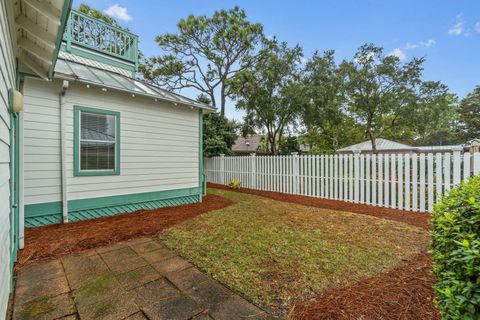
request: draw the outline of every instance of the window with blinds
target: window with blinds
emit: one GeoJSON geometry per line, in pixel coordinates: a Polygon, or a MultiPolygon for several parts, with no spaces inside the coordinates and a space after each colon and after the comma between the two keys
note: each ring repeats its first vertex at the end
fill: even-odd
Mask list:
{"type": "Polygon", "coordinates": [[[119,162],[117,158],[119,156],[118,149],[118,133],[119,115],[114,112],[102,112],[99,110],[84,110],[80,109],[75,111],[77,129],[76,144],[76,156],[78,157],[75,170],[77,174],[87,173],[114,174],[118,173],[117,167],[119,162]]]}

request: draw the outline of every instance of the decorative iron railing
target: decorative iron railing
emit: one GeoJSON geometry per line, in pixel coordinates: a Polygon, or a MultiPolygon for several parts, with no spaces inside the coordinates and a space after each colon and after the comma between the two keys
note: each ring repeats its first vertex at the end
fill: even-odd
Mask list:
{"type": "Polygon", "coordinates": [[[63,38],[66,43],[68,52],[72,44],[77,45],[91,49],[134,63],[136,65],[138,61],[138,36],[111,25],[82,13],[78,11],[71,10],[65,33],[63,38]]]}

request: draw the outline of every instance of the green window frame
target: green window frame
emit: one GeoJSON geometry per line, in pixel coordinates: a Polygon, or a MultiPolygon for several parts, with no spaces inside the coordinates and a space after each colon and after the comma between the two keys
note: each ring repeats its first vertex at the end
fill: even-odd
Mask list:
{"type": "Polygon", "coordinates": [[[76,105],[74,108],[74,176],[89,176],[112,175],[120,175],[120,114],[119,112],[76,105]],[[114,169],[98,170],[95,169],[91,170],[82,170],[81,167],[81,114],[82,112],[95,113],[95,114],[110,115],[115,117],[115,150],[114,169]]]}

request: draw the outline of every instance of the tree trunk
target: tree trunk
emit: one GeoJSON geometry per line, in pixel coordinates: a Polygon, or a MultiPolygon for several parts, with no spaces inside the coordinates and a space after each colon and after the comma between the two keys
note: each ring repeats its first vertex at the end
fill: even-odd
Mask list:
{"type": "Polygon", "coordinates": [[[212,91],[213,92],[209,92],[209,94],[211,101],[211,105],[216,108],[216,104],[214,92],[212,91]]]}
{"type": "Polygon", "coordinates": [[[377,154],[378,153],[377,151],[376,140],[374,136],[371,131],[372,130],[368,130],[367,133],[368,136],[371,142],[372,146],[372,152],[373,154],[377,154]]]}
{"type": "Polygon", "coordinates": [[[221,93],[220,91],[221,97],[221,102],[220,100],[221,106],[221,115],[224,116],[225,114],[225,110],[226,96],[225,91],[226,89],[224,85],[222,85],[221,88],[221,93]]]}

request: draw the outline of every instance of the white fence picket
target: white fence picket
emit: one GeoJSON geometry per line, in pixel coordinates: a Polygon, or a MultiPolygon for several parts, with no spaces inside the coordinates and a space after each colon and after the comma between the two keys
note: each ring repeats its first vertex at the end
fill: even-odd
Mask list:
{"type": "Polygon", "coordinates": [[[389,155],[385,155],[384,160],[384,206],[387,208],[391,207],[390,206],[390,175],[389,170],[390,166],[389,155]]]}
{"type": "Polygon", "coordinates": [[[396,155],[392,153],[391,158],[391,171],[390,175],[391,189],[391,200],[390,198],[391,203],[390,207],[392,208],[396,208],[397,207],[396,200],[397,184],[396,155]]]}
{"type": "Polygon", "coordinates": [[[397,161],[397,182],[398,180],[397,189],[397,205],[398,209],[403,210],[404,206],[404,197],[403,193],[404,191],[404,187],[403,180],[404,174],[403,167],[404,169],[403,155],[399,153],[397,161]]]}
{"type": "Polygon", "coordinates": [[[466,180],[470,177],[471,171],[470,167],[471,169],[470,163],[471,165],[471,160],[470,153],[464,153],[463,160],[463,180],[466,180]]]}
{"type": "Polygon", "coordinates": [[[434,163],[433,155],[432,153],[428,153],[427,158],[428,163],[427,164],[428,169],[427,172],[427,185],[428,183],[427,190],[427,196],[428,210],[431,211],[433,210],[434,192],[434,171],[433,173],[434,163]]]}
{"type": "Polygon", "coordinates": [[[384,201],[383,194],[384,194],[383,190],[384,182],[383,173],[384,161],[383,163],[384,158],[382,154],[377,155],[378,162],[378,166],[377,171],[378,178],[377,183],[378,188],[377,199],[378,197],[377,204],[380,206],[384,206],[384,201]]]}
{"type": "Polygon", "coordinates": [[[411,178],[410,163],[410,156],[409,154],[405,154],[404,160],[405,170],[405,189],[404,187],[405,195],[404,208],[407,212],[411,210],[411,198],[410,200],[411,193],[410,176],[411,178]]]}
{"type": "Polygon", "coordinates": [[[425,154],[421,153],[419,157],[420,164],[419,167],[420,172],[419,173],[419,190],[420,206],[419,204],[420,211],[425,211],[426,200],[425,197],[425,168],[425,154]]]}
{"type": "Polygon", "coordinates": [[[412,157],[412,210],[414,211],[418,211],[418,187],[419,189],[418,180],[418,158],[416,154],[413,154],[412,157]]]}
{"type": "Polygon", "coordinates": [[[204,159],[204,171],[208,182],[227,184],[233,179],[240,179],[242,187],[247,188],[333,199],[400,209],[411,211],[432,211],[434,203],[454,186],[471,175],[480,173],[480,152],[472,154],[467,152],[462,155],[461,149],[451,151],[425,154],[362,154],[318,155],[258,156],[254,155],[242,157],[224,156],[204,159]]]}

